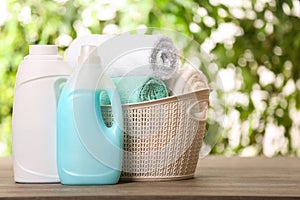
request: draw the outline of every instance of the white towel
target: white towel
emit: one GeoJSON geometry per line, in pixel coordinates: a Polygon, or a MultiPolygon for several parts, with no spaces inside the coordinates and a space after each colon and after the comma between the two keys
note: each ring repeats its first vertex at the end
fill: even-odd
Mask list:
{"type": "Polygon", "coordinates": [[[179,70],[178,71],[176,76],[167,83],[167,86],[170,91],[171,95],[177,95],[189,93],[197,90],[206,89],[208,88],[208,85],[207,80],[205,76],[201,71],[189,66],[190,67],[185,67],[179,70]]]}
{"type": "Polygon", "coordinates": [[[109,67],[107,72],[110,76],[114,77],[118,77],[126,75],[145,76],[154,76],[162,80],[166,80],[172,78],[176,74],[178,67],[178,52],[171,39],[165,36],[161,35],[122,35],[109,39],[106,44],[99,46],[98,52],[103,58],[104,65],[109,67]]]}

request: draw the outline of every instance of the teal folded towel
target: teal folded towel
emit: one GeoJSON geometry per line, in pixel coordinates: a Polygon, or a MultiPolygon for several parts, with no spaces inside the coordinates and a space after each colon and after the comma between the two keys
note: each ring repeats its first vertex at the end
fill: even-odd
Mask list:
{"type": "MultiPolygon", "coordinates": [[[[144,76],[126,76],[122,77],[115,77],[111,79],[114,83],[120,96],[122,105],[123,104],[127,104],[147,101],[159,99],[166,97],[168,97],[168,91],[164,82],[154,77],[144,76]]],[[[110,103],[108,96],[104,93],[101,96],[101,104],[104,105],[109,105],[110,103]]]]}

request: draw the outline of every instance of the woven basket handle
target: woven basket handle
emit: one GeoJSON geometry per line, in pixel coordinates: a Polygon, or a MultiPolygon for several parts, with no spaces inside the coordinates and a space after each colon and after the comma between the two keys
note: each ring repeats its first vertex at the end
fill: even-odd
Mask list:
{"type": "Polygon", "coordinates": [[[209,106],[208,100],[201,100],[193,103],[192,104],[187,110],[187,113],[189,117],[193,119],[201,122],[205,122],[207,120],[208,114],[208,104],[209,106]]]}

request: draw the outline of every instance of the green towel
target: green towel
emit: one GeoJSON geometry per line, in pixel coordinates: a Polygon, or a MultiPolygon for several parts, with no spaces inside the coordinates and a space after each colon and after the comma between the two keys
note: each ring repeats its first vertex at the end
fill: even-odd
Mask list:
{"type": "MultiPolygon", "coordinates": [[[[154,100],[166,97],[168,96],[168,91],[163,81],[160,80],[156,78],[147,76],[127,76],[123,77],[116,77],[112,78],[112,80],[116,86],[117,90],[119,93],[121,99],[121,103],[123,104],[127,104],[147,101],[154,100]]],[[[109,99],[107,95],[108,94],[103,93],[101,96],[101,104],[104,105],[109,105],[110,103],[109,99]]]]}

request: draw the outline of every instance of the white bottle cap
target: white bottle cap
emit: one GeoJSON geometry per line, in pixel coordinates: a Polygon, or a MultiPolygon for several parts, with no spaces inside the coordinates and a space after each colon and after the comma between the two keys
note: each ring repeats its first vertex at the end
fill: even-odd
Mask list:
{"type": "Polygon", "coordinates": [[[32,55],[57,55],[58,53],[58,49],[57,45],[30,45],[29,50],[29,54],[32,55]]]}
{"type": "Polygon", "coordinates": [[[85,62],[91,64],[99,64],[101,62],[100,59],[100,58],[97,53],[97,47],[92,45],[83,45],[82,47],[81,45],[81,49],[80,56],[78,58],[78,62],[79,64],[83,64],[85,62]]]}

